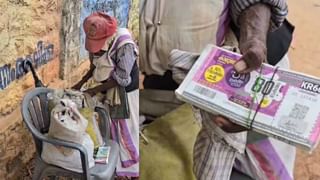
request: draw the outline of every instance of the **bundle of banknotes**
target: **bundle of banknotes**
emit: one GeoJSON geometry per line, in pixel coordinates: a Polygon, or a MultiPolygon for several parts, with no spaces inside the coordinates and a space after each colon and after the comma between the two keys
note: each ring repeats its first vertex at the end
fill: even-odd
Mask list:
{"type": "Polygon", "coordinates": [[[319,140],[320,130],[320,79],[318,78],[267,64],[263,64],[261,68],[246,74],[240,74],[236,72],[233,65],[241,58],[241,55],[209,44],[203,51],[198,59],[182,83],[176,91],[177,97],[182,100],[209,112],[218,113],[229,118],[233,122],[253,130],[307,150],[311,151],[316,147],[319,140]]]}

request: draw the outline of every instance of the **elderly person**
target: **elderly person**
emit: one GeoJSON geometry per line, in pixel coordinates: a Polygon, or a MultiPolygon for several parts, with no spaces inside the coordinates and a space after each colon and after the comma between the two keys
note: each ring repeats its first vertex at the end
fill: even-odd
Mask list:
{"type": "Polygon", "coordinates": [[[84,20],[84,29],[86,36],[85,48],[89,51],[90,63],[90,69],[84,76],[80,82],[73,86],[74,89],[80,89],[90,78],[94,81],[96,85],[84,91],[87,93],[98,98],[108,108],[119,101],[118,97],[115,92],[121,93],[118,88],[122,88],[126,91],[130,113],[127,119],[112,119],[111,130],[112,139],[118,142],[120,146],[120,158],[117,165],[116,172],[118,179],[138,179],[139,175],[139,117],[138,113],[139,103],[138,105],[139,97],[138,87],[139,77],[138,79],[139,72],[136,60],[138,53],[134,42],[128,30],[123,28],[117,28],[117,23],[115,19],[101,12],[97,12],[92,14],[84,20]]]}
{"type": "MultiPolygon", "coordinates": [[[[145,90],[140,93],[140,112],[150,116],[160,116],[181,104],[174,96],[174,90],[179,86],[173,79],[171,70],[168,66],[170,54],[173,48],[198,54],[208,44],[215,44],[219,46],[229,46],[238,48],[243,55],[241,60],[233,66],[240,73],[247,73],[260,67],[263,62],[268,62],[266,41],[268,32],[272,31],[280,27],[287,14],[286,0],[177,0],[173,1],[155,0],[143,0],[141,4],[140,25],[140,69],[145,76],[144,85],[145,90]],[[240,29],[240,37],[239,42],[235,37],[230,27],[230,20],[240,29]],[[163,97],[159,102],[159,96],[163,97]],[[150,111],[151,106],[155,107],[150,111]]],[[[251,132],[247,133],[246,129],[233,123],[226,118],[200,110],[195,112],[202,122],[202,128],[198,135],[194,148],[194,172],[198,180],[216,180],[239,179],[234,173],[245,174],[245,177],[255,179],[293,179],[293,168],[295,157],[295,148],[289,145],[271,138],[263,137],[259,134],[251,132]]],[[[288,59],[284,57],[278,64],[288,68],[288,59]]],[[[177,58],[183,58],[189,56],[182,53],[177,58]]]]}

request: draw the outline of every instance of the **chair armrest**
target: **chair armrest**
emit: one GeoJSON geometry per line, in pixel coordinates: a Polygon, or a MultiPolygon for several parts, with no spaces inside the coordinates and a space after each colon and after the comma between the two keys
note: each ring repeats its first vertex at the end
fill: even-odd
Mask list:
{"type": "Polygon", "coordinates": [[[84,180],[88,180],[90,179],[89,168],[88,163],[89,165],[87,152],[85,148],[85,147],[80,144],[75,143],[71,142],[69,142],[61,140],[50,138],[43,135],[39,136],[39,138],[44,142],[58,146],[61,146],[72,149],[77,150],[80,152],[81,162],[83,173],[83,178],[84,180]]]}
{"type": "Polygon", "coordinates": [[[111,123],[110,116],[108,114],[107,110],[105,108],[99,107],[95,107],[95,111],[98,113],[101,120],[99,124],[100,131],[103,138],[105,139],[109,139],[111,138],[110,135],[110,121],[111,123]]]}

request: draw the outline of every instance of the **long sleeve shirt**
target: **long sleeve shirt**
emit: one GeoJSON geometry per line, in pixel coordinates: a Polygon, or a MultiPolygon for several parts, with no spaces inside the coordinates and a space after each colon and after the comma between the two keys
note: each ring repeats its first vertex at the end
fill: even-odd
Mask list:
{"type": "Polygon", "coordinates": [[[115,63],[115,69],[112,74],[113,79],[116,80],[119,85],[125,87],[129,85],[132,81],[130,74],[137,57],[134,51],[134,45],[129,43],[124,45],[118,49],[116,54],[112,57],[110,58],[114,59],[115,63]]]}

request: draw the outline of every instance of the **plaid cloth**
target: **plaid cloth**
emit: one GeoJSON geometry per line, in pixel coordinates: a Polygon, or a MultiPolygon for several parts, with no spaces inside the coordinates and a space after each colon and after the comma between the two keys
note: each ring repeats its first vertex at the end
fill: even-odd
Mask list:
{"type": "Polygon", "coordinates": [[[264,3],[270,5],[272,14],[271,15],[271,29],[275,29],[281,26],[282,23],[286,17],[288,13],[288,9],[287,5],[286,0],[230,0],[230,8],[231,12],[230,14],[233,20],[237,25],[239,16],[243,10],[244,11],[247,8],[257,3],[264,3]]]}

